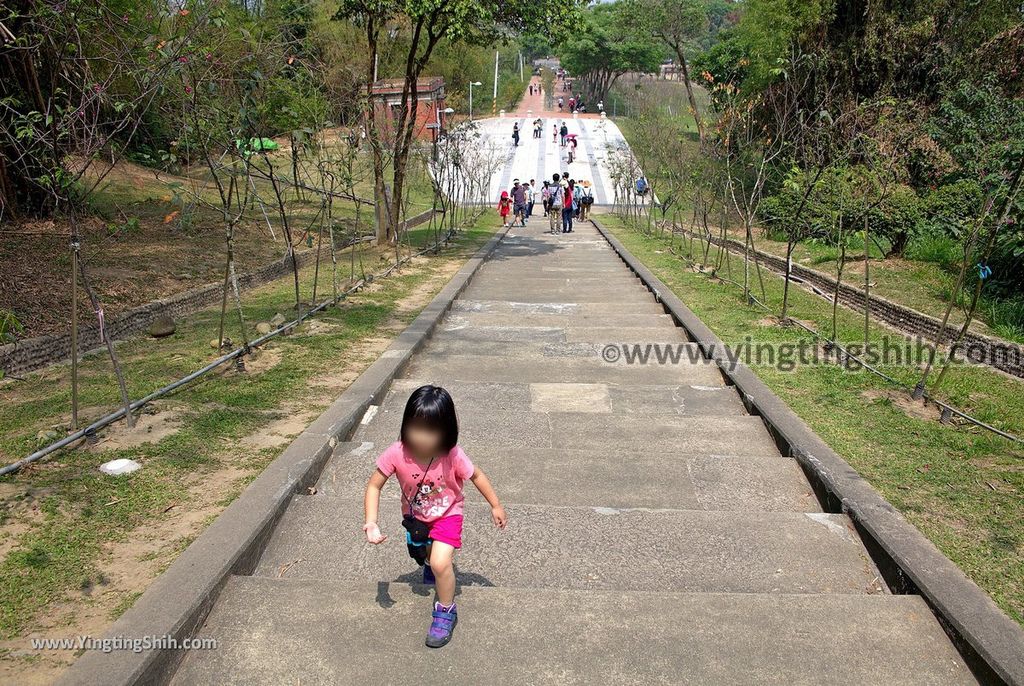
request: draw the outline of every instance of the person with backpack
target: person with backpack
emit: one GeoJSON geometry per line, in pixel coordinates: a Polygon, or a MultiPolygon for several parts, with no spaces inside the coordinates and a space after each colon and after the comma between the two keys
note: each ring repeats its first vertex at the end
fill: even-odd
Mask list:
{"type": "Polygon", "coordinates": [[[565,121],[563,121],[559,130],[560,138],[560,143],[561,147],[565,147],[567,143],[567,138],[569,131],[565,121]]]}
{"type": "Polygon", "coordinates": [[[562,233],[568,233],[573,231],[573,216],[575,204],[574,193],[574,180],[571,179],[562,185],[562,233]]]}
{"type": "Polygon", "coordinates": [[[521,226],[525,227],[527,207],[527,184],[521,184],[515,179],[511,195],[514,215],[513,218],[513,226],[517,220],[521,226]]]}
{"type": "Polygon", "coordinates": [[[588,180],[582,181],[582,189],[580,193],[579,202],[580,209],[579,214],[580,221],[587,221],[594,199],[592,191],[592,183],[588,180]]]}
{"type": "Polygon", "coordinates": [[[649,188],[646,178],[643,175],[637,179],[635,186],[636,194],[641,197],[641,203],[648,192],[649,188]]]}
{"type": "Polygon", "coordinates": [[[551,189],[549,195],[549,225],[551,234],[557,234],[562,221],[563,197],[563,189],[561,185],[561,178],[559,174],[555,173],[552,179],[551,189]]]}

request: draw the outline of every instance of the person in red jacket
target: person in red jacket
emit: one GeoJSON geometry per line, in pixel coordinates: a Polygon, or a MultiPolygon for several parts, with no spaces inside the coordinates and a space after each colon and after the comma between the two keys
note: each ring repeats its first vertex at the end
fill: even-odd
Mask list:
{"type": "Polygon", "coordinates": [[[510,212],[512,204],[507,191],[502,191],[500,199],[498,204],[497,209],[502,219],[502,226],[507,228],[508,224],[507,218],[510,212]]]}
{"type": "Polygon", "coordinates": [[[574,180],[571,179],[564,183],[563,188],[562,223],[562,233],[573,232],[574,196],[574,180]]]}

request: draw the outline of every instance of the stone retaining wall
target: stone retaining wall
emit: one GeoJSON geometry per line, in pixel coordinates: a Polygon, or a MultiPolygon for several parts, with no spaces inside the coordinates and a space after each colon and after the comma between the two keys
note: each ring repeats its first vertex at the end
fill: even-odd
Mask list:
{"type": "MultiPolygon", "coordinates": [[[[1014,376],[1024,378],[1024,348],[1012,342],[968,330],[963,339],[961,349],[972,361],[986,364],[1014,376]]],[[[872,317],[908,334],[919,336],[929,341],[934,341],[941,327],[940,320],[876,295],[869,295],[872,317]]],[[[828,275],[794,262],[791,269],[793,280],[815,288],[831,298],[836,289],[836,280],[828,275]]],[[[839,302],[849,308],[862,312],[864,304],[864,290],[844,282],[839,289],[839,302]]],[[[755,250],[759,263],[783,276],[786,270],[786,258],[755,250]]],[[[726,247],[730,252],[743,254],[744,245],[736,240],[711,237],[712,244],[726,247]]],[[[942,340],[948,341],[956,336],[959,327],[947,326],[942,340]]],[[[707,239],[699,234],[683,229],[682,233],[701,241],[707,239]]]]}
{"type": "MultiPolygon", "coordinates": [[[[114,341],[145,331],[158,316],[165,314],[175,319],[220,302],[222,296],[223,282],[216,282],[147,303],[106,319],[106,332],[114,341]]],[[[6,375],[19,375],[70,359],[71,348],[70,333],[39,336],[0,346],[0,367],[6,375]]],[[[291,274],[291,258],[284,257],[238,277],[239,289],[245,290],[265,284],[291,274]]],[[[102,346],[97,325],[79,325],[79,351],[89,351],[102,346]]],[[[433,211],[427,210],[408,219],[405,228],[411,228],[426,222],[431,218],[433,211]]],[[[301,269],[315,260],[316,250],[296,251],[298,264],[301,269]]],[[[81,315],[83,319],[92,319],[94,315],[87,311],[81,315]]]]}

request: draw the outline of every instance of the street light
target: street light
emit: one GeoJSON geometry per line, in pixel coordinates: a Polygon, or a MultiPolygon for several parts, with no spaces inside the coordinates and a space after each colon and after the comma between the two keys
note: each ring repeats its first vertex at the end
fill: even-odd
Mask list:
{"type": "Polygon", "coordinates": [[[477,81],[475,82],[470,82],[469,87],[469,120],[472,121],[473,97],[473,86],[481,86],[483,82],[477,81]]]}

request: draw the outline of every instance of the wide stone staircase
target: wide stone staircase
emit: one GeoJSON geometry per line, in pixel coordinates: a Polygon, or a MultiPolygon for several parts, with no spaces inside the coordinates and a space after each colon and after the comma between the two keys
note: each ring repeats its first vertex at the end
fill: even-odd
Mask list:
{"type": "Polygon", "coordinates": [[[514,228],[479,271],[436,332],[347,444],[339,445],[314,491],[293,498],[253,575],[232,577],[197,636],[218,638],[218,650],[189,653],[175,675],[175,684],[880,684],[974,684],[974,678],[921,597],[891,594],[846,515],[824,512],[796,461],[781,456],[759,417],[751,416],[717,369],[693,354],[674,364],[632,364],[603,353],[608,344],[688,344],[685,336],[589,223],[565,235],[548,235],[546,220],[534,218],[526,228],[514,228]],[[443,385],[453,393],[460,416],[462,446],[493,481],[511,520],[505,532],[493,528],[486,504],[468,481],[464,546],[457,556],[459,625],[451,644],[435,652],[423,646],[433,596],[405,551],[397,487],[385,487],[380,520],[389,541],[375,548],[364,541],[362,495],[377,454],[396,439],[404,403],[413,389],[427,383],[443,385]]]}

